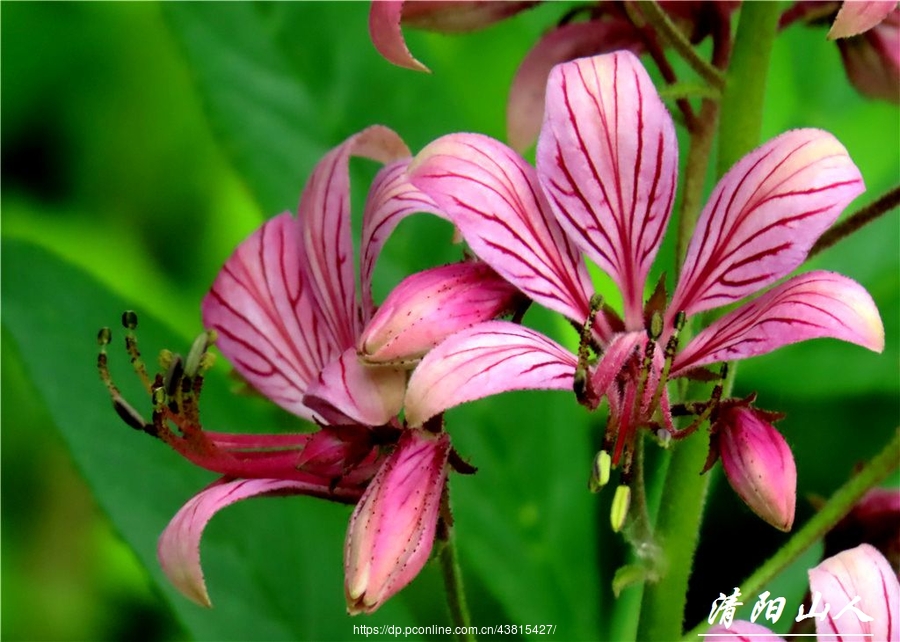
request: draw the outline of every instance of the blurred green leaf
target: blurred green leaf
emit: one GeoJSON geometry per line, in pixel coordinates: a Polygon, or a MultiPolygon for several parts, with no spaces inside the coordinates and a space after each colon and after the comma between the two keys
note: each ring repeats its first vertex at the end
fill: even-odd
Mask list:
{"type": "MultiPolygon", "coordinates": [[[[195,638],[208,640],[345,639],[352,635],[352,626],[363,622],[345,616],[342,580],[342,548],[349,508],[306,498],[251,500],[229,508],[211,522],[202,545],[205,574],[215,609],[202,609],[178,594],[162,575],[155,557],[156,538],[183,502],[215,478],[211,474],[193,467],[164,445],[126,427],[114,413],[96,371],[96,332],[102,325],[113,325],[128,304],[76,269],[35,245],[3,240],[2,267],[5,275],[3,293],[3,322],[51,416],[98,501],[160,587],[178,617],[195,638]]],[[[221,430],[236,430],[294,423],[282,414],[273,414],[264,403],[228,395],[221,366],[210,373],[202,411],[206,425],[221,430]]],[[[190,344],[141,309],[138,335],[152,370],[152,353],[163,347],[184,351],[190,344]]],[[[150,401],[137,385],[116,329],[110,352],[111,369],[126,398],[149,416],[150,401]]],[[[412,624],[401,602],[395,599],[364,623],[412,624]]]]}

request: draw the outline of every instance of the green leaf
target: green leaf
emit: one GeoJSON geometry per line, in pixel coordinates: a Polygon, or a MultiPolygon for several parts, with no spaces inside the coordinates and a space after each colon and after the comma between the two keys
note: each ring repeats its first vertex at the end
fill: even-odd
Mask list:
{"type": "MultiPolygon", "coordinates": [[[[307,498],[252,499],[228,508],[212,520],[203,539],[202,558],[214,609],[200,608],[176,592],[162,574],[156,559],[156,539],[178,508],[216,476],[192,466],[162,444],[125,426],[116,415],[96,371],[96,333],[102,325],[114,326],[129,305],[78,270],[44,250],[26,243],[4,240],[2,250],[4,327],[53,420],[100,505],[155,580],[177,616],[194,638],[224,640],[347,639],[353,635],[353,624],[413,624],[401,601],[392,600],[373,617],[352,621],[345,613],[342,580],[342,547],[350,508],[307,498]]],[[[301,421],[273,411],[261,400],[235,397],[228,392],[224,365],[210,372],[201,407],[205,426],[218,430],[306,429],[301,421]]],[[[155,351],[165,347],[184,353],[191,341],[170,331],[146,310],[139,310],[138,339],[152,371],[155,351]]],[[[125,397],[148,416],[151,402],[138,385],[121,342],[122,333],[115,328],[110,353],[111,370],[125,397]]]]}

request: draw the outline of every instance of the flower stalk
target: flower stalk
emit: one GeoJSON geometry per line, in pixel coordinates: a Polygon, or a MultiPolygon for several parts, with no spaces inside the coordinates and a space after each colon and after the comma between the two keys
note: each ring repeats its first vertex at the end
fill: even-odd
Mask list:
{"type": "Polygon", "coordinates": [[[858,230],[896,208],[900,205],[900,185],[893,188],[868,205],[855,212],[843,221],[826,232],[811,249],[808,255],[807,260],[836,244],[840,240],[852,234],[858,230]]]}

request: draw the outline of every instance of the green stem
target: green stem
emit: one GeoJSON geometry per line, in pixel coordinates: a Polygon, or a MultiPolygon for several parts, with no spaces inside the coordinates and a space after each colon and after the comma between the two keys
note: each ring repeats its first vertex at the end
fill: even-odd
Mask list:
{"type": "Polygon", "coordinates": [[[762,126],[763,106],[767,76],[772,46],[776,35],[781,6],[779,2],[746,2],[742,6],[721,107],[721,120],[728,125],[722,130],[719,141],[718,176],[722,176],[742,157],[759,144],[762,126]]]}
{"type": "MultiPolygon", "coordinates": [[[[695,436],[677,445],[672,454],[657,522],[657,540],[665,552],[668,568],[658,583],[647,585],[644,592],[638,629],[638,640],[673,640],[681,637],[688,582],[698,541],[701,518],[709,483],[709,476],[699,476],[707,457],[708,441],[695,436]]],[[[721,122],[726,124],[719,136],[719,176],[759,142],[768,63],[777,27],[780,5],[776,2],[746,2],[742,7],[721,108],[721,122]]],[[[686,226],[683,231],[687,239],[688,232],[686,226]]]]}
{"type": "MultiPolygon", "coordinates": [[[[900,429],[882,451],[867,463],[865,467],[839,488],[819,511],[774,555],[747,579],[740,586],[741,594],[747,596],[755,596],[780,573],[799,557],[813,544],[819,540],[846,515],[868,490],[882,482],[889,474],[900,466],[900,429]]],[[[694,641],[698,640],[701,633],[707,628],[709,624],[703,623],[686,635],[684,639],[694,641]]]]}
{"type": "Polygon", "coordinates": [[[646,19],[654,28],[692,68],[698,74],[712,86],[718,88],[723,87],[724,79],[722,72],[700,56],[689,41],[654,0],[639,0],[638,6],[646,19]]]}
{"type": "Polygon", "coordinates": [[[458,639],[462,642],[475,642],[475,636],[467,631],[472,631],[471,620],[463,588],[463,583],[461,569],[459,563],[458,554],[452,530],[448,528],[445,542],[439,557],[445,585],[449,610],[453,624],[467,632],[458,634],[458,639]]]}

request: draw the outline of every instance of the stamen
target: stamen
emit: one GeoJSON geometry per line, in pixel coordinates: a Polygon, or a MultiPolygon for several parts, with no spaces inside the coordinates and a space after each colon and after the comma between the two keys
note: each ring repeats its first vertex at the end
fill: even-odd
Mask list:
{"type": "Polygon", "coordinates": [[[149,394],[150,390],[150,380],[140,352],[138,348],[135,330],[138,324],[138,318],[136,313],[132,310],[126,310],[122,316],[122,324],[126,331],[125,341],[126,349],[131,359],[131,363],[133,368],[145,389],[149,394]]]}
{"type": "Polygon", "coordinates": [[[627,485],[619,485],[616,489],[612,504],[610,515],[611,526],[614,532],[619,532],[624,526],[630,505],[631,493],[631,488],[627,485]]]}
{"type": "Polygon", "coordinates": [[[608,450],[600,450],[595,457],[593,462],[589,484],[590,491],[594,493],[599,492],[609,481],[611,473],[611,458],[608,450]]]}
{"type": "Polygon", "coordinates": [[[672,435],[675,439],[681,439],[688,436],[697,430],[704,422],[708,420],[717,409],[723,393],[724,382],[728,371],[728,363],[723,363],[720,372],[720,377],[719,381],[712,390],[709,402],[696,402],[683,404],[685,409],[689,414],[697,414],[696,419],[688,426],[672,435]]]}
{"type": "Polygon", "coordinates": [[[589,389],[590,379],[589,375],[590,359],[590,350],[594,343],[592,336],[592,330],[596,316],[603,304],[602,296],[595,294],[591,296],[589,313],[580,332],[580,339],[578,351],[578,364],[576,368],[573,384],[574,392],[579,403],[591,408],[592,401],[596,396],[593,391],[589,389]]]}
{"type": "Polygon", "coordinates": [[[686,322],[686,315],[683,311],[679,311],[675,316],[674,320],[673,331],[667,342],[664,352],[664,362],[658,383],[649,407],[651,409],[657,408],[668,381],[668,377],[678,348],[679,336],[686,322]]]}
{"type": "Polygon", "coordinates": [[[108,367],[108,358],[106,349],[111,340],[111,330],[107,327],[103,327],[98,334],[98,343],[100,347],[97,364],[101,380],[108,390],[114,409],[120,418],[128,425],[134,429],[144,431],[152,434],[152,427],[122,396],[119,390],[112,380],[108,367]]]}

